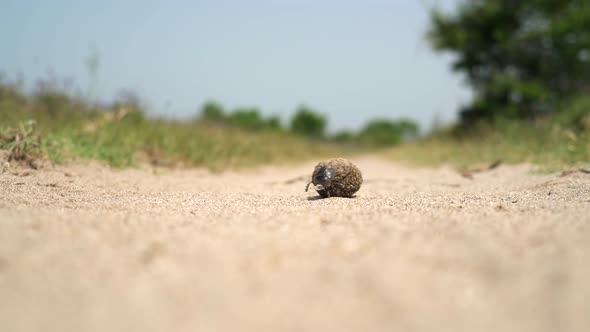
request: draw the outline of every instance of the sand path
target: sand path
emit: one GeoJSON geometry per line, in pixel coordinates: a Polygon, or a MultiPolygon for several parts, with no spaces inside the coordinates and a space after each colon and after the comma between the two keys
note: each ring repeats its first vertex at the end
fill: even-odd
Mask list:
{"type": "Polygon", "coordinates": [[[428,331],[590,331],[590,174],[532,174],[529,166],[503,166],[467,179],[450,169],[413,169],[373,158],[354,159],[363,172],[366,181],[355,199],[333,198],[321,200],[303,191],[306,182],[301,176],[310,175],[314,164],[269,168],[217,175],[201,170],[114,170],[98,165],[69,165],[35,171],[13,169],[0,175],[0,331],[428,331]]]}

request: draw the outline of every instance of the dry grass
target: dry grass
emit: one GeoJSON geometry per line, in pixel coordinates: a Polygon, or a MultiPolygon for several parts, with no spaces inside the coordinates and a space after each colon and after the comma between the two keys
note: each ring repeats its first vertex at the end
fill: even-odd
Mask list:
{"type": "Polygon", "coordinates": [[[544,172],[560,171],[572,168],[588,168],[590,164],[590,129],[575,130],[552,123],[536,127],[522,123],[511,122],[503,124],[497,127],[483,127],[468,134],[458,136],[448,132],[437,133],[418,141],[398,146],[386,152],[388,157],[415,165],[422,166],[428,166],[448,164],[464,172],[488,166],[496,162],[500,162],[508,164],[529,163],[536,165],[538,170],[544,172]]]}
{"type": "Polygon", "coordinates": [[[87,159],[103,161],[114,167],[127,167],[145,163],[168,166],[195,166],[218,170],[253,166],[263,164],[306,160],[310,158],[339,155],[351,149],[321,141],[311,141],[299,136],[283,131],[268,129],[253,131],[198,121],[177,121],[146,117],[140,105],[129,102],[118,102],[111,105],[96,106],[67,95],[57,90],[44,90],[31,95],[25,95],[16,87],[0,84],[0,123],[12,127],[4,129],[0,149],[9,150],[8,159],[30,162],[44,155],[53,162],[61,163],[79,159],[87,159]]]}
{"type": "Polygon", "coordinates": [[[42,149],[42,137],[35,132],[36,125],[35,121],[27,121],[19,124],[17,129],[9,128],[5,129],[0,132],[0,149],[1,149],[6,151],[3,157],[4,161],[3,165],[13,162],[22,163],[34,168],[38,168],[40,159],[44,159],[45,155],[42,149]]]}

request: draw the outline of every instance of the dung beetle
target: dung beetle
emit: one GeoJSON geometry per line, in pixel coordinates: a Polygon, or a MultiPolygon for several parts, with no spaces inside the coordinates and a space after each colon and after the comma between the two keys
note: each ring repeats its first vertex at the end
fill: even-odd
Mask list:
{"type": "Polygon", "coordinates": [[[306,193],[312,183],[315,189],[322,198],[331,197],[352,197],[359,190],[363,180],[361,172],[356,166],[346,159],[342,158],[334,158],[319,163],[315,168],[311,178],[311,182],[307,184],[305,189],[306,193]]]}

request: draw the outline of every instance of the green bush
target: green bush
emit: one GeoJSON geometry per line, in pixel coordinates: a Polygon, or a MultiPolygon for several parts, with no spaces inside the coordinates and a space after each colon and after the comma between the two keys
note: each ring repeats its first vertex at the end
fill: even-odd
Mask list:
{"type": "Polygon", "coordinates": [[[278,131],[282,130],[282,127],[280,118],[277,116],[271,116],[265,120],[265,127],[272,130],[276,130],[278,131]]]}
{"type": "Polygon", "coordinates": [[[215,122],[223,122],[226,118],[226,116],[222,106],[218,103],[214,101],[208,101],[201,107],[201,111],[200,118],[203,120],[215,122]]]}
{"type": "Polygon", "coordinates": [[[361,131],[359,135],[360,141],[366,144],[376,146],[389,146],[398,144],[405,140],[416,136],[418,132],[418,127],[416,123],[406,120],[395,121],[383,119],[371,120],[361,131]]]}
{"type": "Polygon", "coordinates": [[[498,117],[533,122],[552,113],[563,111],[562,102],[587,93],[590,86],[590,14],[590,2],[586,0],[545,0],[525,1],[503,0],[476,0],[458,2],[458,6],[452,14],[434,9],[431,14],[431,24],[428,37],[435,50],[452,52],[454,56],[453,69],[465,75],[475,94],[474,101],[460,112],[460,120],[463,127],[473,126],[481,120],[491,125],[498,117]]]}
{"type": "Polygon", "coordinates": [[[242,108],[238,109],[229,115],[229,121],[233,126],[244,129],[249,130],[256,131],[264,129],[267,127],[267,123],[265,119],[263,119],[258,109],[254,108],[242,108]]]}
{"type": "Polygon", "coordinates": [[[305,106],[300,106],[297,110],[291,121],[291,128],[292,132],[312,138],[322,138],[325,136],[325,132],[327,121],[325,116],[317,112],[312,109],[305,106]]]}

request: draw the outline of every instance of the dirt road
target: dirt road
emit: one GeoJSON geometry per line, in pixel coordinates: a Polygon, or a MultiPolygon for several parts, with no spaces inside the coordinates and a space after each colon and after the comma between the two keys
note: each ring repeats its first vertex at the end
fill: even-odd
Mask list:
{"type": "Polygon", "coordinates": [[[313,164],[214,175],[202,170],[114,170],[96,165],[61,166],[38,171],[12,170],[0,175],[0,331],[429,331],[590,331],[590,174],[533,175],[528,166],[503,166],[467,179],[450,169],[413,169],[372,158],[355,160],[363,172],[366,181],[355,199],[316,199],[313,194],[304,192],[305,181],[301,176],[311,174],[313,164]]]}

